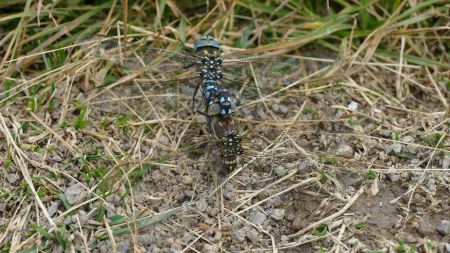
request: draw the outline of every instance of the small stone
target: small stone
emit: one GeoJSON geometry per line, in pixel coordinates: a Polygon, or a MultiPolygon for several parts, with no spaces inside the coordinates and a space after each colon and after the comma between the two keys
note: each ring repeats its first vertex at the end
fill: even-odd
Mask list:
{"type": "Polygon", "coordinates": [[[220,231],[216,231],[218,232],[215,232],[214,236],[214,240],[216,241],[220,241],[223,235],[222,234],[220,231]]]}
{"type": "Polygon", "coordinates": [[[287,172],[286,168],[285,167],[280,165],[281,166],[276,166],[274,169],[275,174],[278,176],[284,176],[287,172]]]}
{"type": "Polygon", "coordinates": [[[430,178],[427,182],[427,188],[430,189],[434,188],[435,184],[435,182],[434,178],[430,178]]]}
{"type": "Polygon", "coordinates": [[[254,214],[251,221],[253,221],[251,222],[257,225],[260,224],[262,225],[266,219],[266,215],[265,214],[261,212],[258,212],[254,214]]]}
{"type": "Polygon", "coordinates": [[[198,202],[197,200],[196,207],[199,212],[205,212],[208,206],[206,202],[205,198],[200,198],[200,199],[198,202]]]}
{"type": "Polygon", "coordinates": [[[57,245],[57,246],[53,248],[51,252],[54,253],[60,253],[64,252],[64,250],[62,246],[61,245],[57,245]]]}
{"type": "Polygon", "coordinates": [[[354,112],[355,111],[357,111],[358,107],[359,104],[357,102],[353,101],[352,101],[348,104],[347,109],[354,112]]]}
{"type": "Polygon", "coordinates": [[[436,227],[436,230],[443,236],[445,236],[449,234],[450,232],[450,221],[446,220],[442,220],[436,227]]]}
{"type": "Polygon", "coordinates": [[[384,144],[383,147],[384,152],[387,154],[389,154],[393,149],[391,145],[389,144],[384,144]]]}
{"type": "Polygon", "coordinates": [[[169,140],[165,135],[161,135],[159,139],[159,143],[163,145],[167,145],[165,146],[169,145],[169,140]]]}
{"type": "MultiPolygon", "coordinates": [[[[69,225],[73,223],[74,223],[73,217],[71,216],[66,216],[64,220],[63,219],[63,224],[65,225],[69,225]]],[[[76,221],[76,218],[75,219],[76,221]]]]}
{"type": "Polygon", "coordinates": [[[391,182],[396,182],[400,180],[400,176],[397,174],[389,174],[389,178],[391,182]]]}
{"type": "Polygon", "coordinates": [[[42,162],[43,160],[43,156],[39,153],[36,152],[32,152],[29,157],[30,159],[35,161],[38,162],[42,162]]]}
{"type": "Polygon", "coordinates": [[[212,244],[204,244],[202,248],[201,252],[206,253],[217,253],[218,251],[218,247],[216,245],[212,244]]]}
{"type": "Polygon", "coordinates": [[[256,112],[257,116],[261,119],[266,119],[268,118],[267,115],[262,107],[259,107],[256,112]]]}
{"type": "Polygon", "coordinates": [[[352,186],[357,183],[361,180],[360,174],[356,173],[346,173],[343,175],[342,182],[347,186],[352,186]]]}
{"type": "Polygon", "coordinates": [[[444,246],[445,251],[443,252],[447,253],[450,253],[450,243],[445,243],[444,246]]]}
{"type": "Polygon", "coordinates": [[[114,205],[110,203],[106,203],[104,206],[104,207],[106,211],[106,217],[109,218],[110,218],[116,214],[116,209],[114,205]]]}
{"type": "Polygon", "coordinates": [[[229,182],[225,184],[225,189],[229,191],[233,191],[234,187],[232,183],[229,182]]]}
{"type": "Polygon", "coordinates": [[[303,173],[307,171],[311,168],[311,163],[309,161],[305,160],[301,162],[298,166],[298,170],[302,173],[303,173]]]}
{"type": "Polygon", "coordinates": [[[191,190],[185,190],[184,193],[185,196],[189,198],[191,198],[193,196],[194,192],[191,190]]]}
{"type": "Polygon", "coordinates": [[[123,253],[127,253],[131,252],[130,250],[130,246],[128,241],[122,241],[120,242],[119,242],[117,246],[118,246],[119,252],[123,253]]]}
{"type": "Polygon", "coordinates": [[[379,130],[379,133],[381,136],[390,138],[391,136],[391,131],[386,129],[383,129],[379,130]]]}
{"type": "Polygon", "coordinates": [[[234,231],[234,233],[232,235],[233,240],[235,240],[239,242],[241,242],[245,241],[246,237],[246,230],[245,228],[241,228],[241,229],[234,231]]]}
{"type": "Polygon", "coordinates": [[[284,105],[280,104],[279,107],[278,113],[279,112],[283,114],[286,114],[288,112],[288,108],[284,105]]]}
{"type": "Polygon", "coordinates": [[[259,232],[256,230],[252,228],[250,229],[249,230],[247,236],[249,240],[251,240],[253,242],[259,242],[260,240],[259,232]]]}
{"type": "Polygon", "coordinates": [[[292,227],[297,230],[301,229],[303,226],[304,217],[300,215],[298,215],[293,221],[292,223],[292,227]]]}
{"type": "Polygon", "coordinates": [[[87,214],[84,210],[80,210],[79,213],[79,218],[78,216],[81,225],[83,225],[87,223],[89,219],[89,218],[87,214]]]}
{"type": "Polygon", "coordinates": [[[275,112],[283,114],[286,114],[288,112],[288,108],[287,107],[283,105],[278,103],[274,103],[272,106],[272,110],[275,112]]]}
{"type": "Polygon", "coordinates": [[[283,209],[274,209],[270,214],[271,217],[275,220],[279,221],[283,219],[285,215],[285,210],[283,209]]]}
{"type": "Polygon", "coordinates": [[[295,219],[295,215],[293,213],[289,213],[286,219],[290,221],[293,221],[295,219]]]}
{"type": "Polygon", "coordinates": [[[7,175],[6,176],[6,180],[9,182],[7,183],[13,184],[18,181],[19,178],[18,177],[16,174],[9,174],[7,175]]]}
{"type": "Polygon", "coordinates": [[[1,227],[6,224],[5,220],[4,219],[0,217],[0,227],[1,227]]]}
{"type": "Polygon", "coordinates": [[[142,234],[144,235],[140,235],[138,240],[140,244],[147,246],[153,243],[154,242],[153,240],[153,236],[150,234],[142,234]]]}
{"type": "Polygon", "coordinates": [[[402,149],[402,145],[399,143],[395,143],[391,145],[393,151],[397,154],[398,154],[400,153],[402,149]]]}
{"type": "Polygon", "coordinates": [[[446,170],[450,169],[450,157],[444,157],[443,161],[442,162],[442,169],[446,170]]]}
{"type": "Polygon", "coordinates": [[[62,157],[58,155],[55,155],[52,157],[53,161],[58,162],[62,162],[63,160],[63,158],[62,157]]]}
{"type": "Polygon", "coordinates": [[[433,233],[433,231],[429,224],[424,222],[420,222],[418,225],[417,230],[418,234],[424,237],[427,236],[428,236],[433,233]]]}
{"type": "Polygon", "coordinates": [[[408,135],[401,137],[400,141],[401,140],[403,142],[409,143],[413,143],[414,141],[414,137],[408,135]]]}
{"type": "Polygon", "coordinates": [[[73,205],[78,203],[82,201],[87,195],[87,193],[83,186],[79,183],[77,183],[67,188],[65,194],[67,200],[69,204],[73,205]]]}
{"type": "Polygon", "coordinates": [[[58,211],[59,205],[59,201],[55,201],[53,202],[52,202],[50,206],[47,210],[48,213],[50,217],[53,217],[56,213],[58,211]]]}
{"type": "Polygon", "coordinates": [[[350,146],[346,144],[341,144],[337,149],[336,153],[337,153],[338,156],[341,156],[345,158],[352,158],[353,156],[353,148],[350,146]]]}
{"type": "Polygon", "coordinates": [[[181,182],[186,185],[188,185],[192,184],[193,180],[192,177],[188,176],[182,176],[181,178],[181,182]]]}
{"type": "Polygon", "coordinates": [[[171,245],[175,242],[174,238],[169,237],[169,239],[168,237],[165,241],[164,239],[162,246],[164,247],[168,247],[167,248],[171,247],[171,245]]]}
{"type": "Polygon", "coordinates": [[[375,148],[378,144],[378,142],[376,140],[372,139],[364,139],[363,142],[367,148],[371,149],[375,148]]]}
{"type": "Polygon", "coordinates": [[[182,245],[180,241],[181,240],[176,239],[173,244],[172,244],[170,248],[177,251],[181,251],[182,249],[182,245]]]}

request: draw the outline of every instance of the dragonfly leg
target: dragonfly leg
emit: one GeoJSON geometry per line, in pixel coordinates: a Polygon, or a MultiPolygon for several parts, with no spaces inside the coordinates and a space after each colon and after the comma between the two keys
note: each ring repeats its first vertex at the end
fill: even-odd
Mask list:
{"type": "Polygon", "coordinates": [[[198,113],[206,117],[208,129],[208,131],[211,135],[212,131],[212,117],[205,112],[198,110],[195,112],[198,113]]]}
{"type": "Polygon", "coordinates": [[[195,98],[198,91],[200,87],[200,83],[198,83],[195,89],[192,99],[192,109],[195,113],[197,111],[198,113],[198,106],[196,111],[195,109],[195,98]]]}

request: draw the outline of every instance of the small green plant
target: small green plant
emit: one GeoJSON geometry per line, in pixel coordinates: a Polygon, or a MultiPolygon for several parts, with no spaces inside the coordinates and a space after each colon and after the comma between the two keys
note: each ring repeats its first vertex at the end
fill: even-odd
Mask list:
{"type": "Polygon", "coordinates": [[[52,236],[46,229],[39,226],[35,224],[30,225],[32,226],[32,231],[34,235],[34,233],[38,233],[45,237],[47,240],[51,240],[52,238],[52,236]]]}
{"type": "Polygon", "coordinates": [[[67,120],[64,120],[59,126],[59,128],[67,128],[70,124],[71,123],[67,120]]]}
{"type": "Polygon", "coordinates": [[[320,175],[321,181],[326,182],[330,179],[329,178],[326,171],[323,169],[320,170],[320,175]]]}
{"type": "Polygon", "coordinates": [[[67,211],[68,210],[71,208],[71,206],[67,200],[66,196],[64,195],[66,194],[60,193],[59,196],[60,199],[67,211]]]}
{"type": "Polygon", "coordinates": [[[111,118],[105,117],[104,119],[103,117],[100,123],[100,126],[103,128],[107,128],[112,122],[113,120],[111,118]]]}
{"type": "Polygon", "coordinates": [[[3,166],[7,169],[11,168],[12,164],[11,154],[10,151],[9,147],[8,147],[5,158],[3,162],[3,166]]]}
{"type": "Polygon", "coordinates": [[[415,253],[416,251],[416,247],[413,245],[409,246],[405,244],[405,243],[400,240],[398,240],[398,244],[396,250],[397,253],[415,253]]]}
{"type": "Polygon", "coordinates": [[[307,115],[313,115],[315,114],[315,110],[311,108],[305,107],[302,112],[307,115]]]}
{"type": "Polygon", "coordinates": [[[396,132],[393,132],[391,138],[392,136],[392,140],[399,141],[400,139],[400,133],[396,132]]]}
{"type": "Polygon", "coordinates": [[[360,125],[360,122],[358,120],[354,119],[348,119],[347,124],[348,122],[348,124],[351,128],[355,128],[356,126],[360,125]]]}
{"type": "Polygon", "coordinates": [[[128,124],[129,118],[129,116],[127,115],[120,115],[116,120],[117,126],[122,129],[124,133],[128,133],[128,132],[130,129],[129,122],[128,124]]]}
{"type": "Polygon", "coordinates": [[[316,227],[316,231],[315,229],[312,234],[317,237],[321,237],[326,235],[329,231],[329,228],[327,224],[321,224],[317,229],[316,227]]]}
{"type": "MultiPolygon", "coordinates": [[[[438,145],[438,144],[441,139],[443,135],[443,134],[439,132],[435,132],[430,134],[424,135],[421,137],[422,141],[427,145],[431,147],[439,147],[441,146],[443,141],[442,140],[439,146],[438,145]]],[[[445,140],[445,137],[444,138],[445,140]]]]}
{"type": "Polygon", "coordinates": [[[325,155],[327,154],[319,154],[319,158],[318,156],[320,162],[324,164],[335,165],[337,164],[337,160],[335,155],[333,154],[325,155]]]}
{"type": "Polygon", "coordinates": [[[370,170],[366,172],[365,176],[369,179],[375,179],[377,175],[376,172],[375,172],[371,170],[370,170]]]}
{"type": "Polygon", "coordinates": [[[362,230],[365,229],[366,225],[364,222],[357,222],[359,223],[355,224],[355,228],[358,230],[362,230]]]}
{"type": "Polygon", "coordinates": [[[57,242],[64,250],[68,248],[69,244],[69,241],[63,230],[59,229],[55,231],[55,238],[57,242]]]}
{"type": "Polygon", "coordinates": [[[88,120],[86,119],[87,109],[85,106],[81,106],[79,114],[76,119],[75,125],[75,129],[81,129],[85,128],[88,123],[88,120]]]}
{"type": "Polygon", "coordinates": [[[8,98],[3,102],[6,103],[13,100],[15,96],[11,96],[11,94],[10,92],[13,86],[14,82],[10,80],[6,80],[4,83],[4,97],[1,98],[8,98]]]}
{"type": "Polygon", "coordinates": [[[10,252],[11,244],[12,243],[7,243],[3,246],[4,247],[0,249],[0,253],[8,253],[10,252]]]}

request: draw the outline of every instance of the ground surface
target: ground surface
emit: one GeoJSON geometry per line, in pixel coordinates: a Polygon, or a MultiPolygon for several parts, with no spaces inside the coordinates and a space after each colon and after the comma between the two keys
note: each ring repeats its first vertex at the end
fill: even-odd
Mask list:
{"type": "MultiPolygon", "coordinates": [[[[96,8],[84,5],[94,16],[70,17],[84,25],[104,17],[102,27],[80,26],[70,30],[79,23],[64,23],[73,34],[55,33],[52,38],[35,32],[52,30],[34,30],[36,16],[14,24],[19,28],[29,25],[33,33],[27,34],[8,23],[11,35],[0,43],[6,61],[2,62],[3,84],[0,88],[0,198],[0,252],[65,252],[315,252],[450,252],[450,137],[449,105],[450,91],[448,65],[448,37],[438,28],[448,23],[448,5],[440,4],[418,6],[405,2],[398,13],[380,3],[371,5],[367,12],[329,13],[330,20],[301,23],[303,29],[312,29],[305,35],[291,30],[299,17],[313,15],[304,9],[279,16],[260,6],[252,11],[274,21],[244,36],[240,30],[211,33],[223,39],[225,53],[243,54],[238,47],[256,47],[244,53],[257,54],[270,52],[328,59],[326,63],[314,58],[284,58],[276,64],[256,62],[228,69],[234,75],[248,74],[245,91],[256,96],[244,98],[234,118],[239,124],[246,152],[235,171],[224,171],[217,166],[217,149],[203,144],[209,138],[204,117],[191,111],[191,99],[194,88],[189,82],[160,82],[154,80],[171,79],[176,73],[163,73],[156,67],[144,73],[141,69],[126,69],[99,51],[99,40],[105,39],[91,30],[116,29],[117,16],[106,16],[112,5],[96,8]],[[365,14],[382,23],[380,30],[365,30],[342,18],[352,13],[365,14]],[[286,38],[270,37],[268,31],[275,28],[288,34],[286,38]],[[45,50],[35,51],[25,46],[28,40],[44,46],[45,50]],[[256,79],[271,87],[252,90],[251,83],[256,79]],[[428,24],[428,6],[441,15],[428,24]],[[335,31],[349,31],[357,29],[355,41],[341,34],[335,31]],[[8,44],[17,50],[12,58],[8,44]],[[408,36],[407,30],[424,36],[408,36]],[[393,31],[405,33],[403,40],[393,31]],[[288,17],[292,26],[283,26],[288,17]],[[378,45],[383,51],[372,51],[378,45]],[[237,39],[247,36],[246,42],[237,39]],[[390,12],[392,19],[384,18],[390,12]]],[[[141,43],[164,47],[177,44],[170,38],[188,36],[187,47],[201,35],[192,25],[220,27],[214,20],[192,18],[175,29],[172,23],[167,24],[166,36],[160,36],[137,21],[146,19],[138,0],[130,10],[130,20],[136,22],[130,27],[127,50],[141,43]]],[[[220,5],[210,13],[225,11],[221,20],[228,29],[228,8],[242,16],[241,8],[251,8],[239,0],[237,6],[220,5]]],[[[170,0],[167,6],[178,19],[182,13],[170,0]]],[[[39,9],[38,5],[30,5],[31,10],[39,9]]],[[[76,13],[79,8],[67,7],[76,13]]],[[[53,26],[53,21],[42,25],[53,26]]]]}

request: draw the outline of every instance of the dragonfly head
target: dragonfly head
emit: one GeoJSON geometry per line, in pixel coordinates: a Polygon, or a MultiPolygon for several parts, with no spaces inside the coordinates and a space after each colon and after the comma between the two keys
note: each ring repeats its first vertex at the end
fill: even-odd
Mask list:
{"type": "Polygon", "coordinates": [[[195,52],[203,52],[216,54],[220,51],[221,47],[220,43],[209,36],[205,36],[198,40],[194,43],[194,48],[195,52]]]}

